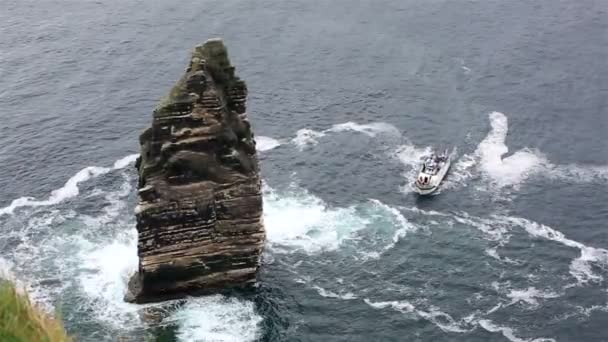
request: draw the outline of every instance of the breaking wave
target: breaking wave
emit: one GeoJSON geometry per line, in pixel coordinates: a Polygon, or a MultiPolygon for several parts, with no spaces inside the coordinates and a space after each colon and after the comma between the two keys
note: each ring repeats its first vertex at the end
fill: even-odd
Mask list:
{"type": "Polygon", "coordinates": [[[258,136],[255,138],[256,144],[256,149],[261,152],[263,152],[271,150],[281,145],[281,142],[278,140],[270,137],[262,136],[258,136]]]}
{"type": "Polygon", "coordinates": [[[377,122],[366,124],[360,124],[353,122],[345,122],[347,123],[338,124],[334,125],[329,129],[325,132],[337,132],[350,131],[359,132],[371,137],[375,137],[380,134],[385,134],[390,136],[399,137],[401,136],[401,132],[394,126],[390,124],[382,122],[377,122]]]}
{"type": "Polygon", "coordinates": [[[259,334],[261,318],[255,311],[253,302],[220,295],[192,298],[182,301],[172,301],[141,305],[127,303],[123,300],[129,278],[137,269],[137,232],[133,226],[127,230],[122,231],[112,240],[100,245],[85,240],[81,242],[81,249],[78,255],[80,269],[79,282],[85,297],[84,306],[91,310],[99,322],[103,322],[119,330],[132,330],[152,324],[160,320],[160,325],[176,325],[178,329],[177,337],[179,341],[254,341],[259,334]]]}
{"type": "Polygon", "coordinates": [[[45,200],[37,200],[31,197],[22,197],[12,201],[10,205],[0,209],[0,216],[13,213],[17,208],[24,207],[51,206],[59,203],[69,198],[76,197],[79,193],[79,189],[78,185],[93,178],[106,174],[111,171],[124,168],[134,162],[138,156],[136,153],[125,157],[116,161],[112,167],[102,167],[90,166],[80,170],[77,174],[72,177],[60,188],[52,191],[50,196],[45,200]]]}
{"type": "Polygon", "coordinates": [[[259,327],[263,318],[256,313],[253,302],[219,295],[208,296],[189,299],[187,303],[171,314],[168,318],[163,321],[164,324],[175,324],[179,327],[177,336],[180,341],[224,341],[228,342],[247,341],[253,341],[259,338],[259,327]]]}
{"type": "Polygon", "coordinates": [[[412,227],[397,209],[388,206],[377,200],[370,200],[369,202],[344,208],[333,208],[329,206],[321,199],[294,185],[290,186],[286,191],[279,192],[264,184],[263,188],[264,196],[264,219],[269,245],[277,252],[290,252],[296,250],[300,250],[310,254],[335,250],[348,240],[357,240],[356,233],[370,227],[377,227],[389,234],[393,234],[391,244],[383,249],[390,249],[412,227]]]}
{"type": "Polygon", "coordinates": [[[137,271],[138,264],[137,247],[137,231],[133,227],[120,233],[114,240],[110,240],[103,244],[99,245],[85,239],[80,240],[80,250],[77,255],[82,275],[78,279],[81,287],[86,296],[86,303],[95,314],[97,319],[112,325],[117,328],[121,328],[127,323],[139,322],[138,309],[137,305],[124,302],[123,298],[126,292],[129,277],[137,271]]]}
{"type": "MultiPolygon", "coordinates": [[[[27,290],[33,300],[49,312],[54,312],[57,302],[75,303],[61,310],[65,319],[93,322],[102,326],[94,340],[114,340],[123,333],[132,336],[130,332],[142,331],[151,326],[175,325],[179,341],[200,341],[208,339],[215,341],[253,341],[259,337],[262,317],[257,314],[252,301],[220,296],[201,297],[193,299],[141,305],[127,303],[123,300],[129,277],[137,270],[137,235],[131,209],[126,200],[132,189],[132,178],[128,171],[116,174],[123,180],[110,189],[95,187],[83,193],[77,188],[80,183],[126,167],[138,157],[134,155],[117,160],[111,168],[90,167],[82,170],[67,181],[65,186],[53,192],[49,201],[28,202],[27,205],[48,207],[34,212],[26,211],[10,211],[14,216],[0,216],[8,231],[0,237],[0,245],[11,246],[0,255],[0,276],[10,277],[27,290]],[[75,209],[61,209],[52,206],[70,197],[83,198],[73,203],[75,209]],[[102,207],[97,216],[78,212],[84,201],[86,206],[102,207]],[[59,198],[57,194],[70,195],[59,198]]],[[[88,336],[82,336],[81,340],[87,340],[88,336]]]]}
{"type": "Polygon", "coordinates": [[[360,124],[353,122],[345,122],[347,123],[336,124],[327,130],[318,131],[306,128],[298,130],[295,137],[291,140],[300,150],[303,150],[310,146],[318,145],[320,139],[324,137],[329,133],[343,132],[348,131],[358,132],[373,138],[382,134],[389,137],[398,138],[402,136],[398,128],[390,124],[382,122],[378,122],[366,124],[360,124]]]}

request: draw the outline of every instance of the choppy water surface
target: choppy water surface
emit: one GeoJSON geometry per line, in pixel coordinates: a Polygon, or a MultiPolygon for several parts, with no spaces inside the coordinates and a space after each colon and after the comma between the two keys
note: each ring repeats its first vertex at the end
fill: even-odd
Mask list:
{"type": "Polygon", "coordinates": [[[344,1],[183,1],[178,3],[110,0],[55,2],[6,1],[0,14],[0,163],[0,269],[13,275],[47,310],[60,310],[70,332],[83,341],[125,340],[205,341],[608,341],[608,297],[606,281],[608,274],[608,136],[608,15],[604,1],[371,1],[360,3],[344,1]],[[235,65],[250,87],[249,114],[256,133],[264,180],[264,205],[268,242],[258,289],[254,294],[217,295],[158,304],[134,305],[122,302],[127,279],[137,266],[134,220],[137,135],[149,123],[152,107],[181,74],[192,45],[217,35],[225,38],[235,65]],[[456,160],[439,194],[419,199],[410,186],[419,158],[434,145],[456,146],[456,160]]]}

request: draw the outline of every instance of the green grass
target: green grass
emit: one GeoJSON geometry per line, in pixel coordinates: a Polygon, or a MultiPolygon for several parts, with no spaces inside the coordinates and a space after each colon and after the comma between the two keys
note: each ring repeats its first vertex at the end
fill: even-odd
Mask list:
{"type": "Polygon", "coordinates": [[[32,303],[26,295],[19,292],[12,283],[0,280],[0,341],[5,342],[74,342],[66,333],[62,322],[50,316],[32,303]]]}

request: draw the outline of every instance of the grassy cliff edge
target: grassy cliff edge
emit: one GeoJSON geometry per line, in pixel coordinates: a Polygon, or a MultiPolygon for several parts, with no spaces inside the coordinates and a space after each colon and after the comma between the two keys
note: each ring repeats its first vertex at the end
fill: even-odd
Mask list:
{"type": "Polygon", "coordinates": [[[31,302],[27,295],[19,292],[11,282],[0,280],[0,341],[7,342],[74,342],[66,333],[63,324],[60,320],[53,318],[37,307],[31,302]]]}

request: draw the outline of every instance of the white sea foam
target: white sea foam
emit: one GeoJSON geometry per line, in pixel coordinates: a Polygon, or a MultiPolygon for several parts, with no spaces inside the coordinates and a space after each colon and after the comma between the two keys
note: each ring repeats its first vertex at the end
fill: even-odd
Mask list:
{"type": "Polygon", "coordinates": [[[256,149],[261,152],[268,151],[273,149],[281,145],[281,142],[278,140],[270,137],[262,136],[258,136],[255,138],[256,144],[256,149]]]}
{"type": "Polygon", "coordinates": [[[511,342],[548,342],[552,341],[555,342],[555,340],[551,338],[546,338],[524,339],[520,338],[516,336],[514,331],[512,328],[495,325],[490,319],[483,319],[478,321],[479,326],[486,330],[490,332],[498,332],[500,333],[511,342]]]}
{"type": "Polygon", "coordinates": [[[0,210],[0,216],[6,214],[10,214],[14,212],[14,210],[20,207],[43,206],[48,206],[56,204],[68,198],[74,197],[79,194],[78,184],[105,173],[109,172],[111,168],[91,167],[86,167],[80,171],[66,182],[63,187],[52,191],[52,192],[48,199],[44,200],[37,200],[31,197],[22,197],[12,201],[10,205],[1,209],[0,210]]]}
{"type": "Polygon", "coordinates": [[[105,201],[110,204],[104,207],[104,211],[105,215],[103,215],[99,218],[102,218],[101,223],[104,224],[111,221],[116,219],[117,217],[122,211],[126,207],[126,203],[123,199],[130,195],[133,190],[131,178],[126,173],[122,175],[124,178],[123,182],[118,190],[106,193],[104,197],[105,201]]]}
{"type": "Polygon", "coordinates": [[[178,341],[253,341],[258,337],[262,318],[256,313],[252,302],[226,297],[220,295],[187,299],[183,306],[175,301],[142,305],[137,305],[124,302],[123,298],[126,292],[129,277],[137,271],[138,260],[137,253],[137,232],[133,227],[118,234],[116,238],[100,245],[81,238],[80,249],[78,256],[81,275],[77,278],[86,297],[85,303],[99,321],[112,326],[117,329],[124,329],[128,330],[145,325],[156,319],[145,312],[150,309],[163,318],[161,324],[169,324],[178,326],[178,341]]]}
{"type": "Polygon", "coordinates": [[[607,303],[603,305],[594,305],[590,307],[587,307],[577,306],[577,309],[581,315],[583,315],[587,317],[590,317],[593,312],[598,311],[604,312],[608,312],[608,303],[607,303]]]}
{"type": "Polygon", "coordinates": [[[578,281],[576,285],[580,285],[590,282],[598,282],[604,279],[601,275],[596,273],[593,268],[594,264],[604,268],[608,267],[608,250],[601,248],[591,247],[577,241],[567,238],[563,233],[548,226],[524,218],[499,215],[493,215],[488,218],[483,218],[470,215],[464,212],[452,214],[430,211],[425,211],[415,207],[401,209],[425,215],[432,216],[448,217],[452,220],[475,228],[482,232],[488,240],[499,243],[494,247],[485,249],[486,254],[498,260],[508,263],[517,264],[518,261],[499,256],[496,248],[506,245],[514,233],[513,228],[521,228],[533,237],[554,241],[568,247],[574,248],[580,250],[580,256],[576,258],[570,263],[569,270],[570,274],[578,281]]]}
{"type": "Polygon", "coordinates": [[[493,258],[497,260],[502,261],[500,257],[497,252],[496,248],[488,248],[486,249],[485,250],[486,254],[493,258]]]}
{"type": "Polygon", "coordinates": [[[510,229],[509,225],[508,225],[503,222],[493,219],[489,219],[476,217],[463,212],[451,217],[456,221],[473,227],[484,233],[487,239],[498,242],[501,244],[507,243],[510,237],[509,233],[510,229]]]}
{"type": "Polygon", "coordinates": [[[388,219],[391,221],[390,224],[391,227],[398,227],[393,234],[391,242],[382,249],[381,252],[373,252],[368,255],[377,258],[383,253],[395,247],[396,244],[407,235],[408,232],[416,230],[416,227],[407,220],[398,209],[387,205],[376,199],[369,200],[378,208],[380,213],[382,213],[380,217],[376,216],[377,218],[388,219]]]}
{"type": "Polygon", "coordinates": [[[354,207],[342,208],[330,208],[319,198],[300,188],[292,187],[289,192],[279,194],[269,187],[264,186],[264,219],[268,240],[272,248],[274,245],[276,251],[281,251],[281,247],[289,247],[303,250],[308,253],[316,253],[322,251],[337,249],[343,241],[350,238],[353,233],[364,228],[369,223],[369,219],[359,216],[354,207]]]}
{"type": "Polygon", "coordinates": [[[489,114],[491,130],[484,140],[480,143],[475,153],[480,159],[481,172],[490,177],[493,182],[500,187],[511,185],[518,185],[534,172],[541,171],[543,164],[547,163],[546,158],[537,151],[526,149],[518,151],[506,158],[501,157],[509,151],[505,142],[508,131],[508,119],[503,113],[497,112],[493,112],[489,114]]]}
{"type": "Polygon", "coordinates": [[[134,228],[120,232],[114,238],[112,232],[129,226],[116,219],[125,204],[121,198],[128,194],[130,185],[127,178],[119,190],[112,192],[99,191],[110,204],[103,209],[108,211],[98,217],[91,217],[78,214],[72,210],[51,209],[28,217],[21,225],[12,230],[19,243],[13,250],[11,257],[24,272],[19,275],[27,287],[30,297],[49,312],[53,312],[56,300],[67,294],[68,289],[80,288],[77,312],[87,311],[99,321],[122,329],[139,322],[136,315],[137,307],[122,301],[126,290],[127,277],[137,269],[137,235],[134,228]],[[99,231],[103,233],[111,239],[100,239],[99,231]]]}
{"type": "MultiPolygon", "coordinates": [[[[595,273],[593,269],[593,263],[604,267],[608,267],[608,250],[600,248],[591,247],[577,241],[567,238],[563,233],[550,227],[524,218],[499,215],[493,215],[489,218],[482,218],[469,215],[465,213],[461,213],[451,217],[456,221],[474,227],[483,232],[489,240],[498,242],[500,246],[505,245],[509,240],[512,234],[511,230],[516,227],[521,227],[532,237],[540,238],[557,242],[565,246],[578,249],[580,250],[580,256],[573,260],[570,265],[569,270],[570,274],[577,280],[577,285],[585,284],[591,281],[598,282],[604,278],[600,275],[595,273]]],[[[501,258],[497,253],[495,249],[487,249],[485,253],[499,260],[511,263],[518,263],[508,258],[501,258]]]]}
{"type": "Polygon", "coordinates": [[[376,137],[382,134],[392,137],[400,137],[401,135],[400,131],[394,126],[390,124],[382,122],[375,122],[367,124],[360,124],[353,122],[345,122],[347,123],[335,124],[331,128],[320,131],[306,128],[298,130],[296,133],[296,137],[291,140],[300,150],[304,150],[307,147],[317,145],[320,139],[326,136],[327,134],[340,132],[351,131],[362,133],[370,137],[376,137]]]}
{"type": "MultiPolygon", "coordinates": [[[[531,176],[541,175],[546,178],[579,182],[608,181],[608,165],[579,165],[575,164],[563,165],[552,164],[543,153],[536,149],[526,148],[516,151],[507,157],[503,157],[510,151],[505,141],[509,130],[508,121],[506,114],[494,111],[489,114],[491,128],[486,136],[472,153],[462,155],[456,160],[453,155],[453,161],[451,169],[441,188],[446,189],[467,184],[467,181],[475,175],[479,174],[492,185],[498,189],[508,187],[516,189],[531,176]]],[[[406,143],[398,147],[393,155],[407,167],[404,177],[409,180],[415,176],[415,168],[420,162],[422,157],[430,153],[430,147],[418,147],[406,140],[406,143]]],[[[413,188],[409,185],[401,188],[403,192],[411,192],[413,188]]]]}
{"type": "Polygon", "coordinates": [[[575,164],[561,165],[554,165],[550,164],[548,167],[550,171],[547,175],[552,178],[584,183],[597,181],[604,182],[608,181],[608,166],[596,165],[595,166],[591,165],[584,166],[575,164]]]}
{"type": "MultiPolygon", "coordinates": [[[[486,311],[485,314],[488,315],[495,312],[501,308],[503,307],[503,303],[498,303],[493,307],[486,311]]],[[[471,316],[472,319],[475,316],[471,316]]]]}
{"type": "Polygon", "coordinates": [[[118,328],[124,328],[126,323],[136,324],[140,322],[137,314],[138,306],[124,302],[123,298],[126,293],[128,278],[136,272],[138,266],[137,245],[137,232],[134,227],[123,232],[114,240],[102,245],[98,245],[82,238],[78,256],[82,270],[82,274],[79,278],[80,285],[87,297],[88,304],[99,320],[113,325],[118,328]]]}
{"type": "Polygon", "coordinates": [[[448,332],[453,332],[462,333],[472,331],[469,329],[465,328],[466,322],[459,322],[455,320],[448,314],[435,307],[432,307],[427,311],[419,309],[414,305],[408,301],[404,300],[398,301],[393,301],[373,302],[365,297],[364,302],[374,308],[378,309],[391,308],[397,311],[408,314],[413,313],[429,321],[434,324],[442,330],[448,332]]]}
{"type": "Polygon", "coordinates": [[[439,310],[439,309],[435,307],[431,307],[429,311],[416,310],[417,314],[426,319],[430,321],[437,326],[442,330],[448,332],[454,332],[461,333],[468,332],[472,329],[463,328],[464,322],[457,322],[448,314],[439,310]]]}
{"type": "Polygon", "coordinates": [[[14,276],[12,271],[13,267],[13,263],[1,257],[0,258],[0,279],[14,279],[14,276]]]}
{"type": "Polygon", "coordinates": [[[88,226],[97,229],[103,229],[104,225],[115,221],[127,204],[123,199],[132,193],[132,180],[127,173],[123,173],[123,182],[118,190],[112,191],[107,191],[99,189],[94,189],[92,194],[86,196],[86,198],[94,196],[102,196],[107,204],[103,208],[103,214],[92,216],[81,214],[80,219],[88,226]]]}
{"type": "Polygon", "coordinates": [[[136,160],[139,156],[139,154],[133,154],[126,156],[118,160],[114,163],[113,168],[115,170],[122,169],[128,166],[136,161],[136,160]]]}
{"type": "Polygon", "coordinates": [[[0,209],[0,216],[13,213],[15,209],[22,207],[51,206],[59,203],[69,198],[76,197],[79,193],[79,189],[78,184],[107,173],[113,170],[117,170],[125,167],[136,160],[137,155],[130,155],[116,161],[112,168],[91,166],[85,168],[81,170],[73,176],[60,188],[52,191],[49,197],[45,200],[38,200],[32,197],[23,197],[13,200],[9,206],[0,209]]]}
{"type": "Polygon", "coordinates": [[[519,262],[511,259],[507,257],[502,257],[499,255],[497,250],[498,246],[491,248],[487,248],[485,249],[485,253],[489,256],[497,260],[505,263],[514,264],[519,264],[519,262]]]}
{"type": "MultiPolygon", "coordinates": [[[[181,306],[174,302],[140,305],[125,303],[123,299],[126,292],[128,279],[137,269],[137,233],[131,223],[124,222],[119,216],[127,208],[124,199],[132,190],[131,180],[125,172],[122,186],[114,191],[98,189],[95,196],[102,196],[108,204],[100,215],[95,217],[53,209],[28,218],[11,232],[20,243],[11,251],[10,258],[16,261],[17,270],[28,269],[27,274],[19,274],[20,278],[14,280],[26,288],[32,299],[50,312],[54,311],[53,304],[63,296],[72,297],[72,289],[77,289],[78,305],[68,311],[68,316],[81,314],[111,328],[110,331],[127,330],[144,327],[151,323],[148,309],[158,310],[160,318],[170,315],[165,323],[178,326],[178,339],[184,341],[252,341],[258,338],[262,318],[256,313],[252,302],[218,296],[189,299],[181,306]],[[32,235],[41,241],[32,241],[32,235]],[[100,230],[106,232],[100,236],[100,230]]],[[[114,168],[119,169],[131,164],[135,157],[127,157],[115,163],[114,168]]],[[[0,259],[0,270],[7,272],[13,269],[14,263],[0,259]]],[[[69,183],[77,179],[83,182],[83,178],[73,177],[69,183]]]]}
{"type": "Polygon", "coordinates": [[[341,293],[339,294],[325,289],[319,286],[315,285],[313,287],[322,297],[339,299],[346,300],[356,299],[357,297],[351,292],[341,293]]]}
{"type": "MultiPolygon", "coordinates": [[[[176,301],[155,304],[137,305],[124,302],[123,298],[126,292],[129,277],[136,272],[138,263],[137,250],[137,233],[134,228],[130,228],[117,235],[114,239],[102,244],[94,243],[83,237],[80,238],[78,258],[80,269],[78,280],[86,299],[85,303],[99,321],[112,326],[117,329],[131,329],[147,324],[149,316],[145,313],[149,308],[158,311],[161,316],[169,315],[162,320],[162,324],[175,324],[178,328],[178,341],[254,341],[258,336],[262,319],[256,312],[252,302],[221,296],[200,297],[187,299],[184,305],[179,305],[176,301]]],[[[95,224],[87,229],[96,229],[98,221],[95,224]]]]}
{"type": "Polygon", "coordinates": [[[542,224],[522,218],[501,216],[494,216],[499,221],[513,224],[524,228],[527,233],[534,237],[542,238],[557,242],[563,245],[580,250],[580,256],[572,261],[570,265],[570,273],[581,285],[590,281],[600,281],[604,278],[602,276],[593,272],[592,265],[594,263],[600,264],[604,267],[608,265],[608,250],[587,246],[577,241],[566,238],[564,234],[552,228],[542,224]]]}
{"type": "Polygon", "coordinates": [[[416,228],[407,221],[399,211],[377,200],[373,200],[344,208],[340,207],[330,207],[324,201],[305,190],[294,185],[285,191],[278,192],[264,184],[264,219],[269,245],[275,252],[284,253],[299,250],[311,254],[338,249],[345,241],[358,239],[357,232],[370,228],[379,230],[383,235],[392,235],[391,242],[380,250],[370,252],[360,251],[366,257],[379,257],[381,253],[391,248],[410,231],[416,228]]]}
{"type": "Polygon", "coordinates": [[[512,289],[506,296],[512,300],[509,305],[517,303],[525,303],[529,305],[533,308],[539,307],[538,299],[545,299],[556,298],[560,296],[559,294],[551,291],[547,291],[539,290],[534,287],[529,287],[526,289],[512,289]]]}
{"type": "Polygon", "coordinates": [[[416,307],[409,302],[405,300],[397,301],[391,301],[373,302],[365,297],[364,302],[370,306],[377,309],[391,308],[398,311],[405,313],[413,313],[416,307]]]}
{"type": "Polygon", "coordinates": [[[428,155],[431,151],[431,147],[424,147],[420,148],[410,143],[406,143],[398,147],[394,153],[398,160],[399,160],[406,166],[418,166],[421,161],[423,156],[428,155]]]}
{"type": "Polygon", "coordinates": [[[524,148],[503,159],[503,157],[509,150],[505,142],[508,131],[508,121],[507,116],[499,112],[491,112],[489,116],[491,127],[490,132],[478,146],[474,154],[465,159],[467,164],[474,163],[475,158],[479,161],[480,169],[485,176],[495,185],[499,187],[512,186],[516,188],[533,175],[542,175],[547,178],[564,180],[576,182],[608,181],[608,165],[579,165],[575,164],[563,165],[557,165],[550,162],[545,155],[536,149],[524,148]]]}
{"type": "Polygon", "coordinates": [[[256,313],[253,302],[219,295],[190,298],[184,306],[180,307],[166,319],[162,323],[178,325],[178,341],[225,342],[255,341],[260,337],[260,324],[263,318],[256,313]]]}
{"type": "Polygon", "coordinates": [[[296,137],[291,140],[300,150],[304,150],[306,147],[311,146],[317,145],[320,138],[325,136],[325,133],[317,131],[310,129],[301,129],[296,132],[296,137]]]}
{"type": "Polygon", "coordinates": [[[377,122],[366,124],[360,124],[353,122],[348,122],[334,125],[328,130],[325,132],[335,132],[352,131],[359,132],[371,137],[375,137],[380,134],[386,134],[397,137],[401,136],[399,129],[392,125],[387,123],[381,122],[377,122]]]}
{"type": "Polygon", "coordinates": [[[414,206],[415,207],[406,207],[400,206],[399,208],[402,210],[408,211],[427,216],[449,217],[450,217],[454,216],[452,214],[431,210],[424,210],[414,206]]]}
{"type": "MultiPolygon", "coordinates": [[[[467,182],[474,174],[473,172],[477,163],[477,159],[473,155],[469,154],[465,154],[457,159],[453,160],[452,165],[448,173],[447,177],[442,184],[441,189],[448,189],[467,184],[467,182]]],[[[455,158],[455,154],[453,154],[451,158],[455,158]]]]}

